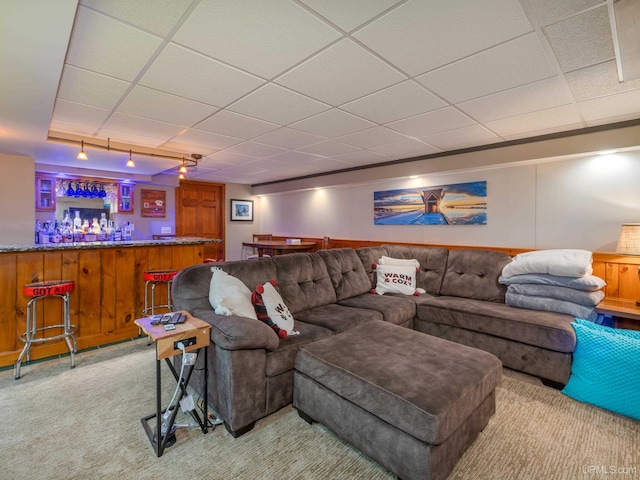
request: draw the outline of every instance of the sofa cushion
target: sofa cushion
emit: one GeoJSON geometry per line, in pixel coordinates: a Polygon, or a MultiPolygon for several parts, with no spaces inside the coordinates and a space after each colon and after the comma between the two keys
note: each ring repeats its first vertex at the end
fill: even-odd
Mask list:
{"type": "Polygon", "coordinates": [[[337,249],[322,250],[317,252],[324,261],[330,276],[336,295],[337,300],[347,298],[369,292],[371,288],[371,283],[364,266],[357,254],[353,249],[347,248],[337,249]]]}
{"type": "Polygon", "coordinates": [[[190,311],[193,316],[205,321],[211,325],[211,341],[217,346],[226,350],[235,350],[258,349],[274,350],[278,348],[279,340],[271,328],[264,323],[250,318],[233,315],[229,316],[216,315],[209,305],[208,305],[206,308],[197,308],[190,311]]]}
{"type": "Polygon", "coordinates": [[[461,249],[449,251],[447,266],[440,291],[440,295],[461,297],[479,300],[504,303],[505,299],[506,287],[497,282],[504,266],[511,262],[511,257],[503,253],[485,250],[468,250],[461,249]]]}
{"type": "Polygon", "coordinates": [[[354,308],[336,304],[330,304],[298,312],[295,316],[297,320],[327,328],[336,333],[344,331],[362,323],[369,322],[373,320],[383,320],[383,315],[379,311],[368,309],[354,308]]]}
{"type": "Polygon", "coordinates": [[[439,297],[421,297],[417,309],[418,318],[429,322],[448,325],[472,331],[480,332],[555,351],[566,353],[574,352],[576,339],[571,323],[573,317],[567,315],[542,311],[518,309],[503,304],[449,296],[439,297]]]}
{"type": "Polygon", "coordinates": [[[272,257],[276,267],[276,276],[281,296],[293,314],[300,311],[336,302],[336,294],[325,263],[319,254],[297,253],[272,257]]]}
{"type": "Polygon", "coordinates": [[[388,254],[386,246],[374,246],[370,247],[364,247],[354,250],[362,263],[370,283],[369,289],[375,288],[376,282],[376,273],[373,264],[377,264],[379,260],[382,256],[388,256],[388,254]]]}
{"type": "Polygon", "coordinates": [[[442,279],[447,266],[448,250],[441,247],[431,247],[404,245],[385,245],[389,256],[402,259],[416,259],[420,264],[420,268],[416,276],[416,287],[424,289],[426,293],[435,294],[439,294],[441,289],[442,279]]]}
{"type": "Polygon", "coordinates": [[[266,358],[265,373],[267,377],[273,377],[281,374],[285,372],[293,370],[296,356],[301,347],[327,337],[333,336],[333,332],[328,329],[319,326],[296,321],[293,328],[301,334],[295,335],[280,339],[278,348],[273,351],[269,351],[266,358]]]}
{"type": "Polygon", "coordinates": [[[382,314],[384,321],[398,325],[406,326],[413,329],[413,321],[416,314],[416,302],[412,300],[412,296],[407,297],[403,296],[382,296],[368,293],[342,300],[338,302],[341,305],[356,308],[376,310],[382,314]]]}

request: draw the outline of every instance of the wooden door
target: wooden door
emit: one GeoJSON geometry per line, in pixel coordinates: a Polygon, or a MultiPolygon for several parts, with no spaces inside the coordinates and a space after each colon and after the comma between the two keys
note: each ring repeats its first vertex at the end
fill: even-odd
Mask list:
{"type": "Polygon", "coordinates": [[[189,181],[182,180],[176,191],[176,235],[217,239],[222,239],[221,243],[204,244],[204,258],[224,259],[225,217],[224,201],[225,197],[225,185],[216,183],[189,181]]]}

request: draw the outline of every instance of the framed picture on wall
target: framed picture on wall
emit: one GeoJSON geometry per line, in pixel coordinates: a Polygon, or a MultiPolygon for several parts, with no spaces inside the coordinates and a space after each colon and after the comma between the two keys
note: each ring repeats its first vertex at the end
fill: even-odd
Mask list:
{"type": "Polygon", "coordinates": [[[162,218],[166,217],[166,192],[163,190],[151,190],[141,189],[141,199],[142,203],[141,214],[142,217],[149,217],[162,218]]]}
{"type": "Polygon", "coordinates": [[[254,217],[253,210],[253,200],[230,199],[230,215],[231,221],[245,221],[252,222],[254,217]]]}

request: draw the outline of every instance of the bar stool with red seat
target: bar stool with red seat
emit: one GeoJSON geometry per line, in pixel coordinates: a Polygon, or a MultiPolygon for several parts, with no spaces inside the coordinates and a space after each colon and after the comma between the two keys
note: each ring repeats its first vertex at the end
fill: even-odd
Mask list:
{"type": "Polygon", "coordinates": [[[27,304],[26,319],[26,331],[18,337],[25,344],[15,365],[15,380],[20,379],[20,368],[23,359],[30,360],[30,349],[32,344],[64,339],[70,352],[71,362],[71,368],[75,368],[75,354],[77,350],[75,335],[76,326],[70,324],[70,312],[69,297],[75,286],[74,281],[66,280],[54,280],[56,281],[37,282],[26,284],[23,288],[23,294],[31,298],[27,304]],[[63,301],[63,323],[41,327],[37,327],[37,302],[52,297],[60,297],[63,301]],[[61,329],[61,334],[47,336],[46,332],[53,329],[61,329]],[[39,332],[43,335],[38,337],[39,332]]]}
{"type": "Polygon", "coordinates": [[[164,308],[171,312],[172,310],[172,303],[171,290],[173,279],[178,272],[172,269],[165,270],[149,270],[144,272],[143,277],[145,281],[145,303],[142,313],[146,316],[155,315],[155,308],[164,308]],[[156,286],[162,284],[167,284],[167,303],[158,305],[155,304],[155,290],[156,286]],[[151,303],[149,303],[149,286],[151,286],[151,303]]]}

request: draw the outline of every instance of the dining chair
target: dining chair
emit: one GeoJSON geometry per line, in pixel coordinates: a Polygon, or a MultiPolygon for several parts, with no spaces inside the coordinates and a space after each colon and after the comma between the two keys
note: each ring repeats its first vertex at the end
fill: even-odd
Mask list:
{"type": "MultiPolygon", "coordinates": [[[[272,234],[253,234],[253,242],[268,241],[272,241],[272,234]]],[[[253,252],[245,259],[251,259],[251,260],[260,258],[257,249],[253,248],[253,252]]],[[[267,251],[262,255],[265,257],[270,257],[271,251],[267,251]]]]}

